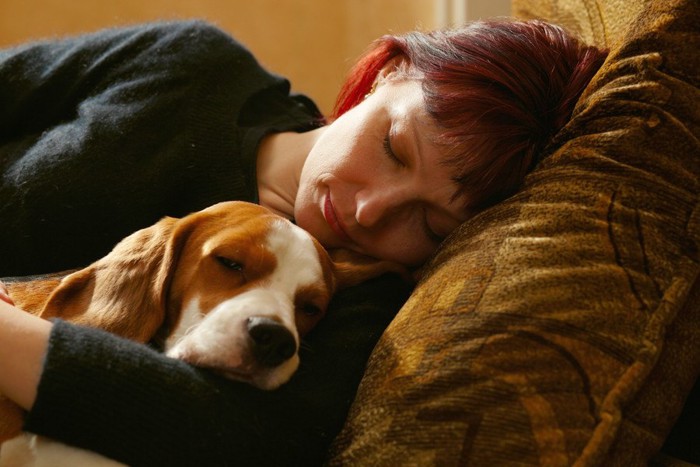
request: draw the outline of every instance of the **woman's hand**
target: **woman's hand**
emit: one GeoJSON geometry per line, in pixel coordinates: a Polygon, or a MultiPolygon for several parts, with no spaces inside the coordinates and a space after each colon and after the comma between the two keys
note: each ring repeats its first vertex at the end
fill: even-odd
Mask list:
{"type": "Polygon", "coordinates": [[[4,286],[0,286],[0,342],[0,393],[12,400],[25,409],[30,409],[34,402],[51,331],[52,323],[13,306],[4,286]]]}
{"type": "Polygon", "coordinates": [[[15,305],[12,299],[10,298],[9,294],[5,285],[1,280],[0,283],[0,300],[5,302],[11,305],[15,305]]]}

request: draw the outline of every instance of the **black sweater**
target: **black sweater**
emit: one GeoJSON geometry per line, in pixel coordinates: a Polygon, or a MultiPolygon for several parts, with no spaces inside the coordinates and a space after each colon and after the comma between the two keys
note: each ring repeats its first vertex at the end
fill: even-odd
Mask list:
{"type": "Polygon", "coordinates": [[[0,226],[0,276],[49,272],[84,265],[107,253],[118,240],[166,215],[178,217],[226,199],[257,201],[255,178],[255,151],[259,140],[265,132],[290,130],[303,131],[318,126],[322,118],[313,103],[302,96],[290,96],[288,82],[263,70],[248,51],[220,30],[199,22],[187,22],[110,30],[87,36],[0,51],[0,226]]]}
{"type": "MultiPolygon", "coordinates": [[[[159,24],[111,30],[83,37],[35,44],[0,52],[0,276],[42,273],[82,266],[105,254],[119,239],[167,215],[178,217],[222,200],[257,201],[255,154],[260,138],[271,131],[305,131],[319,125],[321,117],[312,102],[302,96],[290,95],[288,82],[263,70],[246,50],[221,31],[201,22],[159,24]]],[[[326,318],[303,345],[300,370],[285,387],[269,393],[227,380],[166,357],[144,346],[97,331],[58,321],[54,326],[35,404],[26,421],[27,430],[95,451],[134,466],[313,465],[321,462],[328,444],[340,429],[374,344],[409,292],[394,278],[386,277],[337,295],[326,318]]]]}

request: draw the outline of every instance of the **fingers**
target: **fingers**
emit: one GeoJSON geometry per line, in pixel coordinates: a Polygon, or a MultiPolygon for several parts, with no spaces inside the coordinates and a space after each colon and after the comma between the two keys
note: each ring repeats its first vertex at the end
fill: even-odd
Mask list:
{"type": "Polygon", "coordinates": [[[5,285],[1,280],[0,283],[0,300],[1,300],[9,304],[14,305],[14,301],[10,298],[9,294],[5,285]]]}

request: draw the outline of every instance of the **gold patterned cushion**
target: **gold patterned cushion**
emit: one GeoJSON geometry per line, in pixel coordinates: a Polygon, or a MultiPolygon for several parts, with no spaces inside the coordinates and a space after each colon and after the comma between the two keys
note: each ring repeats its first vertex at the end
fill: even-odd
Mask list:
{"type": "Polygon", "coordinates": [[[583,96],[569,125],[558,135],[555,147],[528,177],[522,192],[464,224],[443,246],[422,281],[375,348],[346,425],[331,449],[330,465],[570,465],[645,465],[661,446],[700,370],[700,208],[698,201],[700,170],[700,33],[700,3],[696,0],[649,0],[583,96]]]}
{"type": "Polygon", "coordinates": [[[584,42],[603,47],[614,47],[623,38],[629,27],[631,22],[635,20],[642,11],[649,6],[651,0],[512,0],[512,9],[513,15],[523,19],[531,19],[538,18],[550,20],[565,27],[569,30],[578,34],[584,42]]]}

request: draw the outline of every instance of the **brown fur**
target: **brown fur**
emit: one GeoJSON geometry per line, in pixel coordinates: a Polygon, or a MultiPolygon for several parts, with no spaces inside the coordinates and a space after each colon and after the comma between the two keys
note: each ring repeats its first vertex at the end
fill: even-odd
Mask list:
{"type": "MultiPolygon", "coordinates": [[[[279,218],[263,207],[245,202],[226,202],[179,219],[167,217],[150,227],[140,230],[121,241],[108,255],[85,268],[74,272],[21,281],[7,280],[6,286],[16,306],[46,319],[56,317],[78,324],[99,328],[139,342],[163,341],[177,324],[181,304],[187,300],[185,289],[213,289],[210,295],[216,299],[216,287],[222,280],[212,280],[198,265],[205,241],[223,249],[245,249],[247,244],[266,232],[266,222],[279,218]],[[226,229],[231,226],[242,227],[233,234],[227,234],[226,229]]],[[[337,289],[350,286],[391,271],[404,274],[404,268],[391,262],[374,260],[352,253],[334,253],[333,262],[319,243],[315,242],[329,287],[322,288],[330,295],[337,289]]],[[[0,444],[20,434],[22,425],[22,410],[0,394],[0,444]]],[[[266,270],[274,267],[275,258],[260,258],[256,267],[259,275],[264,276],[266,270]]],[[[298,326],[301,335],[315,325],[301,314],[298,326]]],[[[242,288],[241,284],[225,283],[228,290],[242,288]]],[[[305,291],[308,297],[322,293],[320,289],[305,291]]],[[[320,298],[325,308],[330,296],[320,298]]]]}

